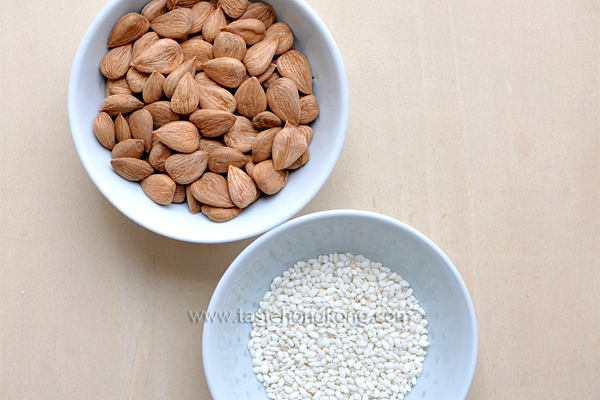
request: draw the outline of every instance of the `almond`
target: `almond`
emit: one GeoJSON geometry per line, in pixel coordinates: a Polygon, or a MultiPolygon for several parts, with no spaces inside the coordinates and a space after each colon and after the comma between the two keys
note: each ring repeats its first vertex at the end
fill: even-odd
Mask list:
{"type": "Polygon", "coordinates": [[[129,13],[119,19],[115,25],[110,35],[108,42],[108,47],[116,47],[124,45],[134,41],[141,37],[145,33],[146,33],[149,27],[149,22],[147,18],[140,14],[136,13],[129,13]]]}
{"type": "Polygon", "coordinates": [[[270,26],[267,30],[265,39],[276,38],[278,39],[278,47],[274,55],[281,55],[288,51],[292,48],[294,42],[294,38],[292,33],[288,25],[282,22],[278,22],[270,26]]]}
{"type": "Polygon", "coordinates": [[[152,148],[150,152],[148,161],[152,167],[158,171],[163,172],[165,171],[165,162],[173,153],[172,149],[167,146],[160,141],[152,146],[152,148]]]}
{"type": "Polygon", "coordinates": [[[238,35],[243,38],[247,45],[254,45],[258,43],[264,39],[266,34],[266,29],[264,24],[260,21],[256,19],[245,19],[235,21],[221,28],[221,31],[228,32],[238,35]]]}
{"type": "Polygon", "coordinates": [[[192,74],[187,72],[179,82],[171,100],[171,107],[174,112],[180,114],[189,114],[193,112],[197,109],[199,102],[199,91],[192,74]]]}
{"type": "Polygon", "coordinates": [[[188,154],[175,154],[170,156],[165,163],[165,168],[170,177],[178,184],[189,184],[197,180],[204,172],[207,166],[208,160],[208,153],[199,150],[188,154]]]}
{"type": "Polygon", "coordinates": [[[308,61],[303,54],[295,50],[291,50],[281,55],[277,60],[277,70],[281,76],[291,79],[296,85],[299,91],[305,94],[312,94],[312,72],[308,61]]]}
{"type": "Polygon", "coordinates": [[[114,171],[122,177],[130,181],[139,181],[146,178],[152,174],[154,170],[148,162],[135,158],[122,157],[113,159],[110,162],[114,171]]]}
{"type": "Polygon", "coordinates": [[[179,66],[171,73],[167,76],[163,87],[165,95],[170,98],[172,97],[179,82],[184,75],[188,73],[195,74],[196,70],[196,57],[194,56],[183,63],[179,66]]]}
{"type": "Polygon", "coordinates": [[[232,165],[230,165],[228,170],[227,177],[229,192],[232,201],[238,208],[244,208],[250,205],[256,198],[257,190],[256,186],[251,177],[239,168],[232,165]]]}
{"type": "Polygon", "coordinates": [[[94,123],[94,131],[95,135],[100,143],[107,149],[112,150],[115,145],[115,127],[112,119],[107,112],[100,112],[97,116],[94,123]]]}
{"type": "Polygon", "coordinates": [[[200,94],[199,104],[202,109],[213,109],[220,110],[232,113],[236,110],[236,101],[233,95],[228,91],[222,87],[209,85],[199,85],[198,87],[200,94]]]}
{"type": "Polygon", "coordinates": [[[175,39],[180,39],[186,36],[192,28],[192,13],[190,9],[186,8],[178,8],[161,15],[157,17],[151,22],[150,27],[159,35],[163,37],[175,39]]]}
{"type": "Polygon", "coordinates": [[[203,109],[195,112],[190,116],[189,120],[197,126],[202,136],[207,137],[217,137],[224,134],[229,131],[236,121],[236,117],[231,113],[220,110],[203,109]]]}
{"type": "Polygon", "coordinates": [[[213,48],[212,44],[206,41],[199,37],[195,37],[185,41],[181,44],[182,52],[183,50],[184,61],[188,61],[194,57],[196,57],[196,71],[202,71],[202,65],[213,58],[213,48]]]}
{"type": "Polygon", "coordinates": [[[206,152],[210,155],[215,149],[226,147],[225,144],[217,140],[202,139],[199,141],[199,145],[198,150],[202,150],[206,152]]]}
{"type": "Polygon", "coordinates": [[[128,73],[127,71],[126,77],[128,84],[130,88],[133,93],[142,93],[146,82],[150,75],[142,73],[134,68],[129,68],[128,73]]]}
{"type": "Polygon", "coordinates": [[[151,31],[146,33],[140,38],[133,43],[132,54],[132,60],[136,58],[137,56],[150,47],[160,39],[157,33],[151,31]]]}
{"type": "Polygon", "coordinates": [[[142,109],[132,113],[129,119],[129,125],[133,138],[140,139],[144,141],[144,148],[146,152],[149,152],[152,146],[153,119],[151,113],[146,109],[142,109]]]}
{"type": "Polygon", "coordinates": [[[227,181],[223,176],[210,172],[205,172],[200,179],[191,184],[191,193],[199,202],[213,206],[227,208],[235,206],[231,200],[227,181]]]}
{"type": "Polygon", "coordinates": [[[209,42],[213,42],[219,32],[220,32],[221,28],[227,25],[227,21],[224,13],[222,7],[218,6],[215,11],[211,13],[205,21],[202,30],[202,35],[205,40],[209,42]]]}
{"type": "Polygon", "coordinates": [[[144,151],[144,144],[143,140],[137,139],[127,139],[116,144],[112,150],[112,157],[113,159],[125,157],[130,158],[135,158],[140,159],[144,151]]]}
{"type": "Polygon", "coordinates": [[[183,62],[183,54],[182,49],[178,42],[172,39],[160,39],[145,50],[134,59],[131,64],[133,67],[142,72],[151,73],[155,70],[163,74],[169,74],[183,62]]]}
{"type": "Polygon", "coordinates": [[[271,112],[269,111],[263,111],[255,116],[252,121],[254,128],[261,130],[268,129],[281,126],[282,122],[281,119],[271,112]]]}
{"type": "Polygon", "coordinates": [[[287,183],[289,175],[288,170],[275,170],[272,160],[266,160],[255,165],[253,172],[253,178],[258,188],[264,193],[268,195],[272,195],[280,191],[287,183]]]}
{"type": "Polygon", "coordinates": [[[275,136],[273,142],[272,153],[273,163],[276,170],[286,169],[304,153],[308,145],[305,135],[299,130],[297,126],[287,123],[275,136]]]}
{"type": "Polygon", "coordinates": [[[252,162],[257,163],[266,160],[271,157],[274,139],[277,134],[282,128],[276,127],[260,132],[255,139],[252,145],[252,162]]]}
{"type": "MultiPolygon", "coordinates": [[[[277,42],[277,38],[272,39],[266,39],[250,47],[247,51],[243,61],[247,69],[248,73],[252,76],[258,76],[265,72],[268,68],[273,59],[278,45],[277,42]]],[[[248,22],[252,20],[244,20],[248,22]]]]}
{"type": "Polygon", "coordinates": [[[276,67],[276,62],[272,61],[269,65],[266,71],[259,75],[257,78],[260,83],[262,83],[269,79],[275,71],[276,67]]]}
{"type": "Polygon", "coordinates": [[[221,57],[209,61],[203,64],[203,69],[207,76],[223,86],[230,88],[235,88],[239,87],[246,77],[246,69],[240,60],[230,57],[221,57]]]}
{"type": "Polygon", "coordinates": [[[132,51],[132,46],[130,43],[125,45],[111,49],[103,58],[101,61],[100,66],[101,73],[106,77],[114,80],[119,79],[125,76],[129,68],[129,64],[131,63],[132,51]]]}
{"type": "Polygon", "coordinates": [[[218,84],[207,76],[205,72],[201,71],[203,72],[198,72],[195,77],[195,82],[196,80],[197,85],[206,85],[219,86],[218,84]]]}
{"type": "Polygon", "coordinates": [[[130,95],[120,94],[115,95],[111,95],[104,99],[101,105],[100,110],[105,112],[112,116],[116,116],[120,113],[125,114],[141,108],[145,105],[135,97],[130,95]]]}
{"type": "Polygon", "coordinates": [[[178,203],[176,204],[183,203],[186,199],[186,185],[176,184],[176,188],[172,202],[173,203],[178,203]]]}
{"type": "Polygon", "coordinates": [[[116,140],[120,142],[127,140],[132,138],[128,122],[125,119],[122,114],[119,114],[114,122],[115,126],[115,130],[116,140]]]}
{"type": "Polygon", "coordinates": [[[252,77],[240,85],[235,94],[236,104],[236,109],[238,113],[249,118],[253,118],[260,113],[266,111],[267,105],[267,97],[260,83],[256,77],[252,77]]]}
{"type": "Polygon", "coordinates": [[[185,193],[187,202],[191,213],[193,214],[197,214],[201,209],[201,204],[191,193],[191,185],[186,185],[185,188],[185,193]]]}
{"type": "Polygon", "coordinates": [[[202,0],[167,0],[167,7],[169,10],[173,10],[179,8],[190,8],[200,1],[202,0]]]}
{"type": "Polygon", "coordinates": [[[240,20],[249,19],[257,19],[261,21],[267,30],[275,21],[275,13],[272,7],[262,2],[253,2],[255,3],[250,3],[244,14],[239,18],[240,20]]]}
{"type": "Polygon", "coordinates": [[[190,153],[197,150],[199,142],[199,136],[197,128],[191,123],[187,121],[176,121],[164,125],[155,131],[154,133],[160,141],[172,149],[179,152],[186,153],[190,153]]]}
{"type": "Polygon", "coordinates": [[[165,77],[160,73],[158,71],[154,71],[147,80],[143,90],[143,99],[145,103],[149,104],[157,101],[162,98],[164,93],[163,89],[165,81],[165,77]]]}
{"type": "Polygon", "coordinates": [[[241,61],[245,56],[247,49],[245,41],[241,36],[228,32],[223,31],[218,34],[215,39],[213,45],[213,54],[215,58],[224,57],[230,57],[235,58],[241,61]]]}
{"type": "Polygon", "coordinates": [[[298,129],[302,132],[306,139],[308,144],[309,144],[312,142],[313,134],[313,130],[310,126],[304,125],[298,125],[298,129]]]}
{"type": "Polygon", "coordinates": [[[271,84],[267,90],[266,94],[269,108],[283,121],[289,121],[295,124],[299,123],[301,110],[300,105],[300,100],[297,88],[294,82],[288,78],[280,78],[271,84]]]}
{"type": "Polygon", "coordinates": [[[243,153],[248,152],[252,149],[252,145],[256,137],[259,133],[259,131],[255,129],[251,122],[248,118],[241,116],[236,116],[236,121],[228,133],[223,136],[223,139],[227,146],[238,150],[243,153]]]}
{"type": "MultiPolygon", "coordinates": [[[[245,168],[247,174],[253,179],[253,172],[255,165],[256,164],[249,160],[246,164],[244,168],[245,168]]],[[[257,197],[258,199],[258,196],[257,197]]]]}
{"type": "Polygon", "coordinates": [[[307,147],[304,153],[293,163],[289,166],[288,165],[288,169],[293,170],[297,169],[301,167],[307,163],[310,157],[310,152],[309,147],[307,147]]]}
{"type": "Polygon", "coordinates": [[[192,26],[189,32],[191,34],[195,34],[201,32],[204,24],[207,19],[214,11],[214,7],[209,3],[205,1],[201,1],[194,5],[191,10],[192,12],[192,26]]]}
{"type": "Polygon", "coordinates": [[[125,77],[116,80],[110,79],[107,80],[107,87],[108,95],[117,94],[121,94],[134,95],[130,88],[125,77]]]}
{"type": "Polygon", "coordinates": [[[262,83],[265,90],[267,90],[271,84],[281,77],[278,73],[277,71],[274,71],[268,79],[263,82],[262,83]]]}
{"type": "Polygon", "coordinates": [[[168,123],[178,121],[180,117],[172,111],[171,107],[171,103],[167,101],[158,101],[153,103],[152,103],[145,106],[144,109],[148,110],[152,116],[153,122],[153,128],[157,129],[168,123]]]}
{"type": "Polygon", "coordinates": [[[208,166],[211,171],[217,173],[226,173],[230,165],[233,165],[240,168],[244,166],[247,162],[247,158],[244,154],[237,150],[229,147],[223,147],[217,148],[212,151],[209,156],[208,166]]]}
{"type": "Polygon", "coordinates": [[[299,124],[307,124],[315,120],[319,114],[319,107],[318,102],[315,96],[311,95],[308,95],[301,98],[300,97],[300,101],[301,111],[299,124]]]}
{"type": "Polygon", "coordinates": [[[249,3],[248,0],[218,0],[218,6],[221,6],[225,14],[233,19],[236,19],[242,16],[248,7],[249,3]]]}
{"type": "Polygon", "coordinates": [[[141,13],[144,16],[151,22],[157,17],[167,12],[166,4],[167,0],[153,0],[146,5],[143,9],[141,13]]]}
{"type": "Polygon", "coordinates": [[[168,175],[162,174],[153,174],[141,181],[142,189],[150,199],[161,205],[166,205],[172,203],[176,188],[176,184],[168,175]]]}
{"type": "Polygon", "coordinates": [[[223,208],[215,207],[205,204],[200,207],[202,212],[202,213],[206,215],[209,219],[215,222],[225,222],[230,220],[238,216],[243,210],[235,207],[231,208],[223,208]]]}

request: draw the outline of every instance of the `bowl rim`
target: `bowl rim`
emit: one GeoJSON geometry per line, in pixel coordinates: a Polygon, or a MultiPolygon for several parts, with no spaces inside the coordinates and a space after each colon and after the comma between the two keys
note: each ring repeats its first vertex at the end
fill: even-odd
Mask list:
{"type": "MultiPolygon", "coordinates": [[[[99,26],[113,13],[118,4],[127,0],[111,0],[96,16],[85,33],[79,45],[71,67],[67,93],[68,116],[71,133],[79,158],[92,182],[107,200],[118,210],[128,218],[146,229],[166,237],[186,242],[211,244],[235,242],[260,235],[291,219],[307,205],[317,195],[329,178],[338,161],[346,139],[349,121],[350,105],[348,79],[343,60],[338,46],[330,31],[316,12],[303,0],[289,0],[310,17],[312,21],[325,39],[324,44],[332,56],[331,61],[335,66],[337,79],[340,90],[340,103],[339,112],[341,116],[338,127],[339,136],[330,148],[331,154],[320,164],[322,173],[317,175],[299,196],[300,202],[296,207],[282,208],[280,216],[263,225],[257,224],[258,228],[248,229],[241,233],[233,230],[227,236],[213,237],[208,234],[201,237],[190,237],[179,234],[177,229],[166,231],[160,227],[156,226],[150,221],[131,214],[124,200],[111,194],[110,187],[93,166],[93,160],[87,155],[76,117],[78,105],[76,103],[77,91],[76,82],[80,81],[85,70],[84,65],[85,58],[84,53],[94,39],[99,26]]],[[[93,132],[90,125],[89,135],[93,132]]]]}
{"type": "MultiPolygon", "coordinates": [[[[236,279],[236,270],[243,265],[243,260],[258,247],[274,238],[294,229],[298,226],[321,220],[334,219],[342,219],[346,217],[375,220],[390,225],[411,235],[431,248],[442,260],[460,289],[460,293],[466,305],[468,323],[467,327],[474,339],[471,344],[471,357],[467,360],[468,368],[465,372],[465,379],[460,390],[460,398],[465,399],[469,392],[474,377],[477,361],[479,340],[476,313],[469,291],[461,275],[449,257],[430,239],[420,231],[405,223],[394,218],[375,212],[351,209],[339,209],[312,213],[290,220],[264,234],[244,249],[234,260],[227,269],[219,281],[211,297],[207,310],[209,314],[215,311],[217,297],[222,297],[227,291],[230,286],[236,279]]],[[[211,364],[208,359],[209,349],[216,338],[214,324],[204,324],[202,338],[202,358],[205,376],[212,397],[218,393],[214,383],[217,374],[210,368],[206,368],[211,364]]]]}

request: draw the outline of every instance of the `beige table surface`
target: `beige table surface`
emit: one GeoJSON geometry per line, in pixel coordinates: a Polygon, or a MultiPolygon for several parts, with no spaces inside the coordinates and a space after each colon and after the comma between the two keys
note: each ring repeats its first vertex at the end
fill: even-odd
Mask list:
{"type": "MultiPolygon", "coordinates": [[[[454,261],[472,294],[480,328],[479,360],[469,399],[599,399],[600,395],[600,160],[599,1],[413,1],[383,0],[378,2],[307,0],[329,27],[341,50],[350,81],[351,113],[347,142],[329,182],[301,214],[335,208],[354,208],[376,211],[405,221],[432,238],[454,261]]],[[[84,172],[71,139],[67,115],[67,85],[72,59],[85,30],[108,0],[1,1],[0,20],[0,399],[209,399],[201,358],[201,325],[189,322],[188,310],[204,310],[219,279],[232,260],[251,240],[221,245],[196,245],[169,240],[137,226],[108,203],[84,172]]]]}

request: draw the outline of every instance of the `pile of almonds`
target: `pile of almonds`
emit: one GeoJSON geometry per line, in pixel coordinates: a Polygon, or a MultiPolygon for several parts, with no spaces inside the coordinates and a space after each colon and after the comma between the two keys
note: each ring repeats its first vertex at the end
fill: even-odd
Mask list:
{"type": "Polygon", "coordinates": [[[100,143],[112,152],[111,168],[126,180],[139,181],[144,192],[155,202],[163,205],[187,201],[192,214],[202,211],[212,221],[223,222],[235,217],[263,194],[274,195],[287,184],[289,171],[302,167],[310,157],[309,146],[313,133],[308,124],[317,118],[319,111],[317,99],[312,95],[312,73],[307,58],[293,48],[294,35],[284,22],[275,22],[275,13],[269,5],[261,2],[250,3],[246,0],[153,0],[139,13],[126,14],[116,23],[108,42],[109,51],[101,61],[100,70],[107,79],[106,96],[94,125],[94,131],[100,143]]]}

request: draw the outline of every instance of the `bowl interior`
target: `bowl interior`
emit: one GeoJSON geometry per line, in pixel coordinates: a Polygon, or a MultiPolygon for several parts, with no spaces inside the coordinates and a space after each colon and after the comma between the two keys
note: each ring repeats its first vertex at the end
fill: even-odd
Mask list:
{"type": "Polygon", "coordinates": [[[299,211],[313,198],[323,185],[333,169],[341,151],[347,130],[349,106],[347,80],[342,60],[334,40],[322,21],[306,3],[300,0],[266,0],[276,11],[278,20],[286,22],[295,34],[295,47],[306,55],[311,65],[314,78],[314,93],[320,104],[320,116],[311,125],[314,131],[314,139],[310,146],[311,160],[302,168],[291,173],[287,186],[275,196],[264,196],[245,210],[240,216],[226,223],[214,223],[202,215],[191,215],[186,203],[160,206],[145,196],[139,184],[129,182],[115,174],[110,165],[111,153],[100,145],[93,134],[93,123],[105,95],[105,79],[99,71],[99,63],[107,51],[106,44],[112,28],[119,18],[129,12],[139,12],[149,0],[112,0],[100,13],[93,22],[83,38],[74,61],[69,84],[68,101],[70,125],[76,147],[83,164],[94,183],[110,202],[131,219],[157,233],[180,240],[208,243],[239,240],[260,234],[287,220],[299,211]]]}
{"type": "Polygon", "coordinates": [[[207,312],[233,312],[231,322],[204,322],[203,355],[206,376],[213,399],[218,400],[236,398],[267,399],[265,390],[255,377],[247,344],[250,337],[251,323],[240,323],[238,312],[254,312],[272,280],[299,261],[334,252],[350,252],[356,255],[361,254],[375,261],[379,261],[411,283],[415,295],[427,313],[430,346],[423,365],[423,372],[407,399],[465,399],[471,383],[477,358],[477,329],[473,306],[465,285],[452,263],[437,246],[419,232],[396,220],[373,213],[352,211],[334,211],[314,214],[291,221],[261,237],[247,248],[232,264],[217,287],[207,312]]]}

